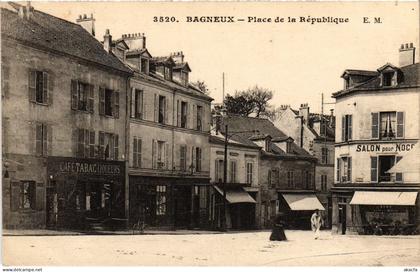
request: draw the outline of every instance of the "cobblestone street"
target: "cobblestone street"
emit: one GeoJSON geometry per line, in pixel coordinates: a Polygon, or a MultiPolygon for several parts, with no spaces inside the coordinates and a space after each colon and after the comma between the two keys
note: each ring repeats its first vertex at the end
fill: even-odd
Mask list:
{"type": "Polygon", "coordinates": [[[64,265],[68,266],[81,265],[109,266],[113,265],[124,266],[154,266],[158,265],[177,266],[329,266],[416,266],[420,265],[420,236],[336,236],[327,231],[322,232],[320,240],[314,240],[311,231],[287,231],[288,242],[272,242],[268,240],[270,232],[258,232],[215,234],[170,235],[148,235],[62,236],[9,236],[3,237],[4,265],[64,265]]]}

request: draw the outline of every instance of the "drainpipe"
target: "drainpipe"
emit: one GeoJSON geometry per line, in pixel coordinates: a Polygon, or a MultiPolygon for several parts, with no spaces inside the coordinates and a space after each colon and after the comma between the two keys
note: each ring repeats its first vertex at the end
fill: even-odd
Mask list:
{"type": "Polygon", "coordinates": [[[130,183],[128,170],[129,172],[129,162],[130,132],[130,114],[131,98],[129,94],[130,92],[130,77],[127,77],[126,82],[126,102],[125,123],[125,135],[126,133],[125,142],[125,195],[126,199],[125,204],[125,212],[127,220],[127,228],[129,225],[130,216],[129,211],[129,185],[130,183]]]}

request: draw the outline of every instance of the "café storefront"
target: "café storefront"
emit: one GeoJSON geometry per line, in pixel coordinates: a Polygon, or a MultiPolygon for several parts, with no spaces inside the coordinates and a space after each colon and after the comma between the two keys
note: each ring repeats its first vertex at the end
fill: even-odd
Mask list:
{"type": "Polygon", "coordinates": [[[47,163],[48,184],[46,190],[47,228],[58,229],[74,229],[83,230],[124,228],[126,224],[125,199],[125,171],[124,162],[118,161],[111,161],[92,159],[86,159],[59,157],[49,157],[47,163]]]}

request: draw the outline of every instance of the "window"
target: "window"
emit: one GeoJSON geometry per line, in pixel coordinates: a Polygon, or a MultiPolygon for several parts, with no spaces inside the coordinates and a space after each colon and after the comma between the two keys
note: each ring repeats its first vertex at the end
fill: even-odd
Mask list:
{"type": "Polygon", "coordinates": [[[156,215],[165,215],[166,213],[166,186],[164,185],[158,185],[156,188],[156,215]]]}
{"type": "Polygon", "coordinates": [[[133,92],[134,92],[133,103],[134,104],[132,110],[132,117],[139,119],[142,119],[143,117],[143,92],[142,90],[134,89],[133,92]]]}
{"type": "Polygon", "coordinates": [[[181,102],[181,126],[182,128],[186,128],[187,126],[187,120],[188,110],[188,106],[187,102],[181,102]]]}
{"type": "Polygon", "coordinates": [[[181,145],[180,148],[180,170],[182,171],[186,171],[187,169],[187,160],[186,162],[187,154],[187,146],[183,145],[181,145]]]}
{"type": "Polygon", "coordinates": [[[376,112],[371,114],[372,116],[371,121],[372,119],[372,139],[383,139],[404,138],[404,112],[379,112],[381,113],[376,112]]]}
{"type": "Polygon", "coordinates": [[[223,181],[224,169],[224,160],[216,160],[215,163],[215,182],[221,182],[223,181]]]}
{"type": "Polygon", "coordinates": [[[352,115],[346,115],[342,116],[342,141],[348,141],[352,140],[352,115]]]}
{"type": "Polygon", "coordinates": [[[327,191],[327,175],[321,175],[321,191],[327,191]]]}
{"type": "Polygon", "coordinates": [[[48,74],[49,73],[40,71],[30,70],[29,73],[29,82],[28,84],[30,97],[30,101],[36,103],[44,104],[48,104],[49,102],[49,92],[48,94],[49,86],[49,79],[48,74]]]}
{"type": "Polygon", "coordinates": [[[184,71],[181,71],[181,81],[184,86],[188,86],[188,80],[189,82],[188,77],[188,72],[184,71]]]}
{"type": "Polygon", "coordinates": [[[271,170],[271,185],[278,185],[280,181],[280,172],[278,168],[274,168],[272,169],[271,170]]]}
{"type": "Polygon", "coordinates": [[[202,129],[202,123],[203,107],[201,106],[197,106],[197,116],[196,118],[197,122],[196,126],[198,131],[201,131],[202,129]]]}
{"type": "Polygon", "coordinates": [[[35,181],[21,181],[20,186],[19,207],[19,209],[35,209],[36,185],[35,181]]]}
{"type": "Polygon", "coordinates": [[[41,156],[47,156],[48,154],[48,137],[48,126],[45,124],[40,123],[36,124],[36,140],[35,138],[36,145],[35,143],[36,149],[36,155],[41,156]]]}
{"type": "Polygon", "coordinates": [[[119,138],[117,134],[107,133],[100,131],[99,134],[99,157],[105,159],[118,160],[119,152],[119,138]]]}
{"type": "Polygon", "coordinates": [[[158,168],[164,168],[164,164],[165,150],[165,142],[161,141],[158,141],[158,143],[157,148],[158,146],[157,153],[157,164],[158,168]]]}
{"type": "Polygon", "coordinates": [[[171,67],[166,67],[165,65],[164,70],[164,78],[167,80],[172,80],[172,71],[171,67]]]}
{"type": "Polygon", "coordinates": [[[310,185],[310,179],[311,179],[309,171],[305,171],[305,180],[304,189],[309,189],[310,185]]]}
{"type": "Polygon", "coordinates": [[[100,115],[109,116],[111,116],[115,118],[119,118],[119,92],[108,89],[103,88],[99,88],[99,111],[100,115]]]}
{"type": "Polygon", "coordinates": [[[141,168],[142,166],[142,139],[140,138],[134,137],[133,140],[133,167],[137,168],[141,168]]]}
{"type": "Polygon", "coordinates": [[[196,157],[195,155],[196,163],[196,169],[195,167],[196,172],[201,172],[202,169],[201,168],[202,152],[201,148],[197,147],[196,148],[196,157]]]}
{"type": "Polygon", "coordinates": [[[328,164],[328,148],[324,147],[322,147],[321,150],[322,155],[321,158],[322,164],[328,164]]]}
{"type": "Polygon", "coordinates": [[[142,73],[149,74],[149,60],[146,58],[141,58],[141,66],[140,68],[142,73]]]}
{"type": "Polygon", "coordinates": [[[253,163],[251,162],[247,162],[246,165],[246,175],[247,179],[246,177],[247,184],[252,184],[253,180],[253,163]]]}
{"type": "Polygon", "coordinates": [[[158,122],[164,124],[162,123],[166,123],[166,97],[164,96],[159,96],[158,109],[158,122]]]}
{"type": "Polygon", "coordinates": [[[94,131],[90,131],[86,129],[77,129],[77,147],[76,156],[79,157],[94,158],[95,156],[95,133],[94,131]]]}
{"type": "Polygon", "coordinates": [[[337,176],[338,174],[338,181],[343,182],[350,182],[351,180],[352,165],[352,161],[351,157],[342,157],[338,163],[337,176]]]}
{"type": "Polygon", "coordinates": [[[394,71],[389,71],[391,72],[386,72],[382,73],[382,86],[392,86],[396,85],[396,72],[394,71]]]}
{"type": "Polygon", "coordinates": [[[235,183],[237,180],[237,165],[236,161],[230,161],[230,182],[235,183]]]}
{"type": "Polygon", "coordinates": [[[94,96],[93,85],[92,85],[78,81],[72,80],[71,85],[71,107],[73,110],[84,111],[88,112],[93,113],[94,96]]]}
{"type": "Polygon", "coordinates": [[[169,144],[164,141],[152,140],[152,168],[155,169],[161,169],[168,168],[169,166],[169,144]]]}
{"type": "Polygon", "coordinates": [[[291,153],[292,151],[292,143],[288,141],[286,143],[286,151],[287,153],[291,153]]]}
{"type": "Polygon", "coordinates": [[[294,173],[293,171],[289,171],[288,170],[287,175],[288,188],[293,188],[294,186],[294,173]]]}
{"type": "Polygon", "coordinates": [[[371,171],[372,171],[375,166],[377,170],[377,178],[378,182],[390,182],[391,180],[391,174],[386,172],[394,166],[395,162],[395,156],[378,156],[376,162],[377,160],[377,165],[372,165],[372,167],[371,171]]]}

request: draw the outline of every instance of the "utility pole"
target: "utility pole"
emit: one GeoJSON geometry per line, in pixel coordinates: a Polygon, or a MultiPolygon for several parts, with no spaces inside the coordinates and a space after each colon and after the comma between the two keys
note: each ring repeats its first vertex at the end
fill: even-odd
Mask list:
{"type": "Polygon", "coordinates": [[[223,177],[224,175],[223,182],[223,206],[222,225],[222,230],[225,231],[226,231],[227,226],[226,221],[226,210],[227,206],[226,193],[227,171],[227,159],[228,139],[228,125],[225,125],[225,134],[224,153],[224,168],[223,177]]]}
{"type": "Polygon", "coordinates": [[[222,102],[224,105],[225,95],[225,75],[223,71],[222,76],[222,102]]]}

